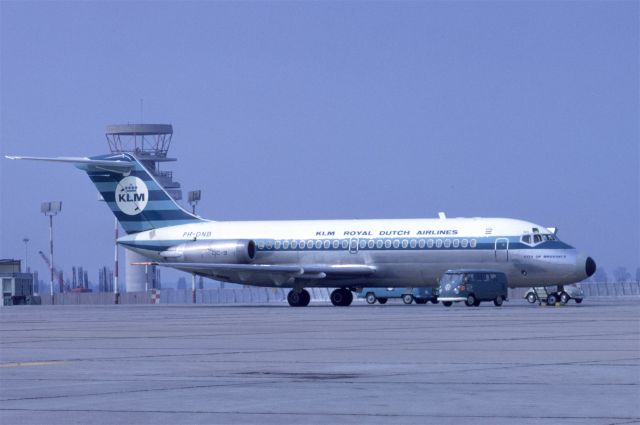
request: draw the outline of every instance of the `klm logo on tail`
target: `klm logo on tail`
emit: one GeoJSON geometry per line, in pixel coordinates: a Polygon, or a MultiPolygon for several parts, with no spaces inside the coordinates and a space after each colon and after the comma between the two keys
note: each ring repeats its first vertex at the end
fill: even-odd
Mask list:
{"type": "Polygon", "coordinates": [[[149,196],[149,191],[144,181],[137,177],[133,176],[128,176],[119,181],[116,188],[115,198],[117,206],[123,213],[131,216],[139,214],[144,210],[148,202],[149,196]]]}

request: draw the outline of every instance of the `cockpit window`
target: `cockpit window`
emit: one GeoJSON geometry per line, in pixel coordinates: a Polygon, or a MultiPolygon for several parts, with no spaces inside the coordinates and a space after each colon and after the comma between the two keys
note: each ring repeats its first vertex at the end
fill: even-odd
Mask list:
{"type": "Polygon", "coordinates": [[[536,245],[543,242],[548,241],[554,241],[558,239],[552,234],[537,234],[530,235],[532,234],[526,234],[521,237],[521,241],[526,244],[531,245],[536,245]]]}

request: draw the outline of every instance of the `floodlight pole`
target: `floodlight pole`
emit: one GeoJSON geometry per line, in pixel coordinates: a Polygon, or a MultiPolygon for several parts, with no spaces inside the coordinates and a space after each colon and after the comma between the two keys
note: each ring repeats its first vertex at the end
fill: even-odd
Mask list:
{"type": "Polygon", "coordinates": [[[25,244],[25,272],[29,272],[28,263],[28,243],[30,240],[30,239],[26,237],[22,239],[25,244]]]}
{"type": "Polygon", "coordinates": [[[115,216],[114,223],[115,236],[114,249],[114,299],[115,304],[119,304],[119,297],[118,276],[119,272],[118,255],[118,236],[119,238],[118,220],[115,216]]]}
{"type": "Polygon", "coordinates": [[[194,272],[192,275],[192,303],[195,304],[196,304],[196,275],[194,272]]]}
{"type": "Polygon", "coordinates": [[[200,199],[201,201],[201,190],[194,190],[196,191],[192,191],[188,192],[188,202],[192,207],[192,214],[194,215],[196,214],[195,209],[197,204],[200,199]]]}

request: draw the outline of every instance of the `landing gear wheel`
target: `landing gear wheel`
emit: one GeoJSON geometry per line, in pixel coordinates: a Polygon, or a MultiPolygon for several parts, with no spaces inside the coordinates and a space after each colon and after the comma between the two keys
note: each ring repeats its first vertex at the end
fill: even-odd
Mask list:
{"type": "Polygon", "coordinates": [[[499,296],[493,301],[495,306],[499,307],[502,306],[503,302],[503,300],[502,296],[499,296]]]}
{"type": "Polygon", "coordinates": [[[298,291],[294,289],[289,292],[287,298],[289,304],[293,307],[303,307],[308,305],[310,301],[310,296],[309,292],[304,289],[298,291]]]}
{"type": "Polygon", "coordinates": [[[378,302],[381,304],[386,304],[388,299],[386,298],[378,298],[378,302]]]}
{"type": "Polygon", "coordinates": [[[563,304],[567,304],[568,302],[571,298],[566,292],[563,292],[560,297],[560,302],[563,304]]]}
{"type": "Polygon", "coordinates": [[[575,299],[575,301],[578,305],[579,304],[584,300],[582,299],[575,299]]]}
{"type": "Polygon", "coordinates": [[[428,300],[424,299],[415,299],[416,304],[426,304],[428,300]]]}
{"type": "Polygon", "coordinates": [[[372,293],[368,293],[366,296],[366,302],[369,304],[375,304],[376,300],[376,296],[372,293]]]}
{"type": "Polygon", "coordinates": [[[537,299],[536,298],[535,294],[531,293],[528,295],[527,296],[527,301],[532,304],[536,302],[537,299]]]}
{"type": "Polygon", "coordinates": [[[411,304],[413,301],[413,296],[410,294],[406,294],[402,296],[403,303],[408,305],[411,304]]]}
{"type": "Polygon", "coordinates": [[[331,301],[334,306],[349,306],[353,299],[353,294],[348,289],[340,288],[333,291],[330,296],[331,301]]]}
{"type": "Polygon", "coordinates": [[[451,301],[444,301],[442,302],[445,307],[451,307],[452,303],[451,301]]]}
{"type": "Polygon", "coordinates": [[[549,294],[547,298],[547,305],[555,305],[557,301],[558,300],[556,295],[554,294],[549,294]]]}
{"type": "Polygon", "coordinates": [[[437,299],[433,299],[430,301],[434,304],[438,304],[439,302],[439,300],[437,299]]]}
{"type": "Polygon", "coordinates": [[[476,299],[473,294],[470,294],[465,301],[465,304],[469,307],[474,306],[476,302],[476,299]]]}

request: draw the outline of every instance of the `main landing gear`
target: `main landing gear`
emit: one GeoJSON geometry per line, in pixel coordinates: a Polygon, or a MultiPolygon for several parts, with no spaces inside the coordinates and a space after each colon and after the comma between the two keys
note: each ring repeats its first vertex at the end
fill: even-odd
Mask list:
{"type": "MultiPolygon", "coordinates": [[[[295,307],[303,307],[308,305],[310,301],[310,295],[308,291],[304,289],[292,289],[288,294],[287,299],[290,306],[295,307]]],[[[334,306],[349,306],[353,300],[353,294],[349,289],[343,288],[338,288],[331,293],[330,297],[331,301],[334,306]]],[[[383,299],[379,299],[380,303],[382,303],[383,299]]],[[[385,298],[383,302],[387,302],[385,298]]]]}
{"type": "Polygon", "coordinates": [[[308,291],[304,289],[299,290],[293,289],[288,293],[287,299],[290,306],[295,307],[304,307],[308,305],[310,301],[310,295],[308,291]]]}
{"type": "Polygon", "coordinates": [[[330,296],[331,301],[334,306],[348,306],[352,303],[353,299],[353,295],[351,291],[345,288],[340,288],[333,291],[330,296]]]}

